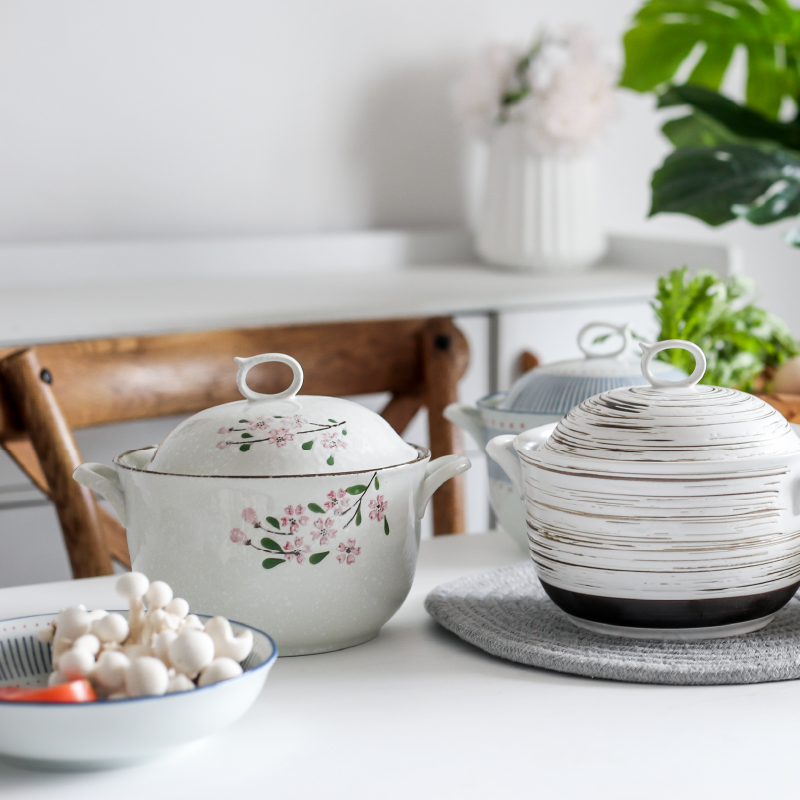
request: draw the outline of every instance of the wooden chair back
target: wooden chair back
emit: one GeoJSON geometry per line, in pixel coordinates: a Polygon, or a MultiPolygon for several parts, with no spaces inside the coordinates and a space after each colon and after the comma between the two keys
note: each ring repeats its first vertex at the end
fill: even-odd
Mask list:
{"type": "MultiPolygon", "coordinates": [[[[305,371],[303,393],[341,396],[388,392],[393,396],[381,414],[401,434],[421,407],[428,407],[431,457],[459,451],[458,433],[442,414],[444,407],[457,399],[457,384],[468,363],[467,341],[449,317],[376,321],[331,323],[126,337],[47,344],[6,352],[0,366],[0,443],[41,490],[50,496],[56,507],[75,578],[112,573],[111,556],[130,566],[124,529],[117,520],[97,504],[93,493],[73,480],[72,473],[83,460],[71,431],[85,427],[172,415],[188,415],[214,405],[241,399],[235,381],[234,356],[248,356],[266,352],[285,352],[298,359],[305,371]]],[[[464,532],[462,483],[456,478],[439,489],[433,500],[434,533],[464,532]]],[[[255,368],[247,382],[258,392],[275,393],[289,385],[288,368],[271,366],[255,368]]]]}

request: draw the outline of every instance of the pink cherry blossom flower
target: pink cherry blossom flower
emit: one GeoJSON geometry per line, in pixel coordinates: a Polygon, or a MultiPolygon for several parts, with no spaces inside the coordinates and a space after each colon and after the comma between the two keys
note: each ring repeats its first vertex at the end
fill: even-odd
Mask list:
{"type": "Polygon", "coordinates": [[[311,552],[311,546],[303,544],[303,537],[296,537],[293,542],[286,542],[284,549],[287,560],[291,561],[295,557],[298,564],[303,563],[306,557],[306,554],[311,552]]]}
{"type": "Polygon", "coordinates": [[[356,541],[353,539],[348,539],[347,544],[339,543],[338,547],[339,553],[337,556],[337,560],[341,563],[353,564],[355,560],[355,557],[359,555],[361,548],[356,546],[356,541]]]}
{"type": "Polygon", "coordinates": [[[286,446],[286,444],[294,439],[295,434],[291,433],[285,428],[281,428],[279,429],[272,429],[268,431],[266,441],[270,444],[274,444],[278,447],[286,446]]]}
{"type": "Polygon", "coordinates": [[[222,427],[218,429],[218,434],[223,435],[228,433],[230,429],[228,428],[222,427]]]}
{"type": "Polygon", "coordinates": [[[311,531],[312,538],[315,542],[319,537],[319,543],[323,545],[327,543],[329,538],[335,538],[337,530],[333,528],[334,522],[331,518],[328,518],[323,521],[322,519],[317,519],[314,524],[316,531],[311,531]]]}
{"type": "Polygon", "coordinates": [[[226,441],[221,441],[216,444],[217,449],[224,449],[228,447],[230,443],[226,441]]]}
{"type": "Polygon", "coordinates": [[[347,445],[344,441],[338,438],[338,431],[334,431],[322,434],[321,443],[324,448],[335,450],[338,449],[346,449],[347,445]]]}
{"type": "Polygon", "coordinates": [[[249,540],[245,532],[239,528],[233,528],[230,532],[229,536],[231,541],[237,544],[244,544],[249,540]]]}
{"type": "Polygon", "coordinates": [[[269,418],[265,419],[264,417],[260,416],[254,420],[248,423],[248,429],[251,431],[266,430],[272,424],[272,420],[269,418]]]}
{"type": "Polygon", "coordinates": [[[242,519],[246,522],[250,524],[255,526],[260,527],[258,516],[253,508],[245,508],[242,512],[242,519]]]}
{"type": "Polygon", "coordinates": [[[332,491],[327,494],[329,500],[324,503],[326,510],[331,511],[338,516],[344,514],[348,509],[350,501],[344,488],[341,488],[337,491],[332,491]]]}
{"type": "Polygon", "coordinates": [[[388,506],[388,502],[383,495],[378,494],[375,500],[370,501],[369,506],[371,510],[369,514],[370,519],[381,521],[383,521],[388,506]]]}
{"type": "Polygon", "coordinates": [[[283,527],[288,527],[291,534],[298,533],[301,525],[307,525],[309,517],[303,515],[304,509],[302,505],[293,506],[289,505],[285,509],[287,516],[282,517],[281,522],[283,527]]]}
{"type": "Polygon", "coordinates": [[[296,415],[288,416],[283,418],[283,422],[291,428],[296,429],[300,428],[307,423],[306,419],[300,415],[296,415]]]}

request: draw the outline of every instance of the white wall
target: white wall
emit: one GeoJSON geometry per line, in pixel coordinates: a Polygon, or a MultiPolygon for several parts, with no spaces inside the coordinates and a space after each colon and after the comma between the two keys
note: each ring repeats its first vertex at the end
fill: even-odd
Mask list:
{"type": "MultiPolygon", "coordinates": [[[[633,0],[564,0],[557,4],[536,0],[261,0],[0,0],[0,242],[94,238],[319,232],[374,227],[439,226],[463,223],[463,204],[457,128],[449,111],[448,88],[460,65],[488,39],[526,40],[538,23],[581,21],[609,39],[617,40],[636,4],[633,0]]],[[[702,238],[730,237],[744,246],[749,271],[760,281],[768,306],[784,315],[800,334],[800,315],[795,308],[800,254],[784,246],[774,231],[735,226],[712,232],[694,220],[674,217],[646,221],[649,173],[666,152],[649,99],[624,94],[621,113],[604,146],[605,210],[608,227],[635,232],[671,233],[702,238]]]]}

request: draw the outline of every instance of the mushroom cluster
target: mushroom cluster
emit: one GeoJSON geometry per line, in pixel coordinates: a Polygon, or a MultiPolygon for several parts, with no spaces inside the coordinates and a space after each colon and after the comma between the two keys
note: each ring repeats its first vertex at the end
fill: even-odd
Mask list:
{"type": "Polygon", "coordinates": [[[163,581],[150,582],[143,573],[131,572],[121,577],[116,586],[117,592],[128,600],[130,612],[127,619],[122,614],[100,610],[89,611],[82,605],[62,609],[53,624],[39,631],[39,640],[50,643],[53,668],[48,680],[50,686],[78,679],[89,679],[99,697],[111,700],[182,692],[242,675],[241,663],[252,651],[253,637],[250,630],[234,635],[230,622],[222,616],[213,617],[204,625],[196,615],[190,614],[187,600],[174,597],[171,587],[163,581]]]}

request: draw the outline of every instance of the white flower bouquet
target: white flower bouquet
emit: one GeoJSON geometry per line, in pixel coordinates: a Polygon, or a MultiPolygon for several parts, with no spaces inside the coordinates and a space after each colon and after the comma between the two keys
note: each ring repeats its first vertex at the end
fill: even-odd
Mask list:
{"type": "Polygon", "coordinates": [[[456,111],[474,133],[487,138],[496,126],[516,121],[524,127],[526,143],[532,153],[541,156],[567,157],[581,154],[599,138],[615,111],[616,66],[613,59],[579,28],[568,29],[562,36],[549,33],[541,34],[527,51],[507,45],[494,44],[487,47],[454,86],[453,99],[456,111]]]}

